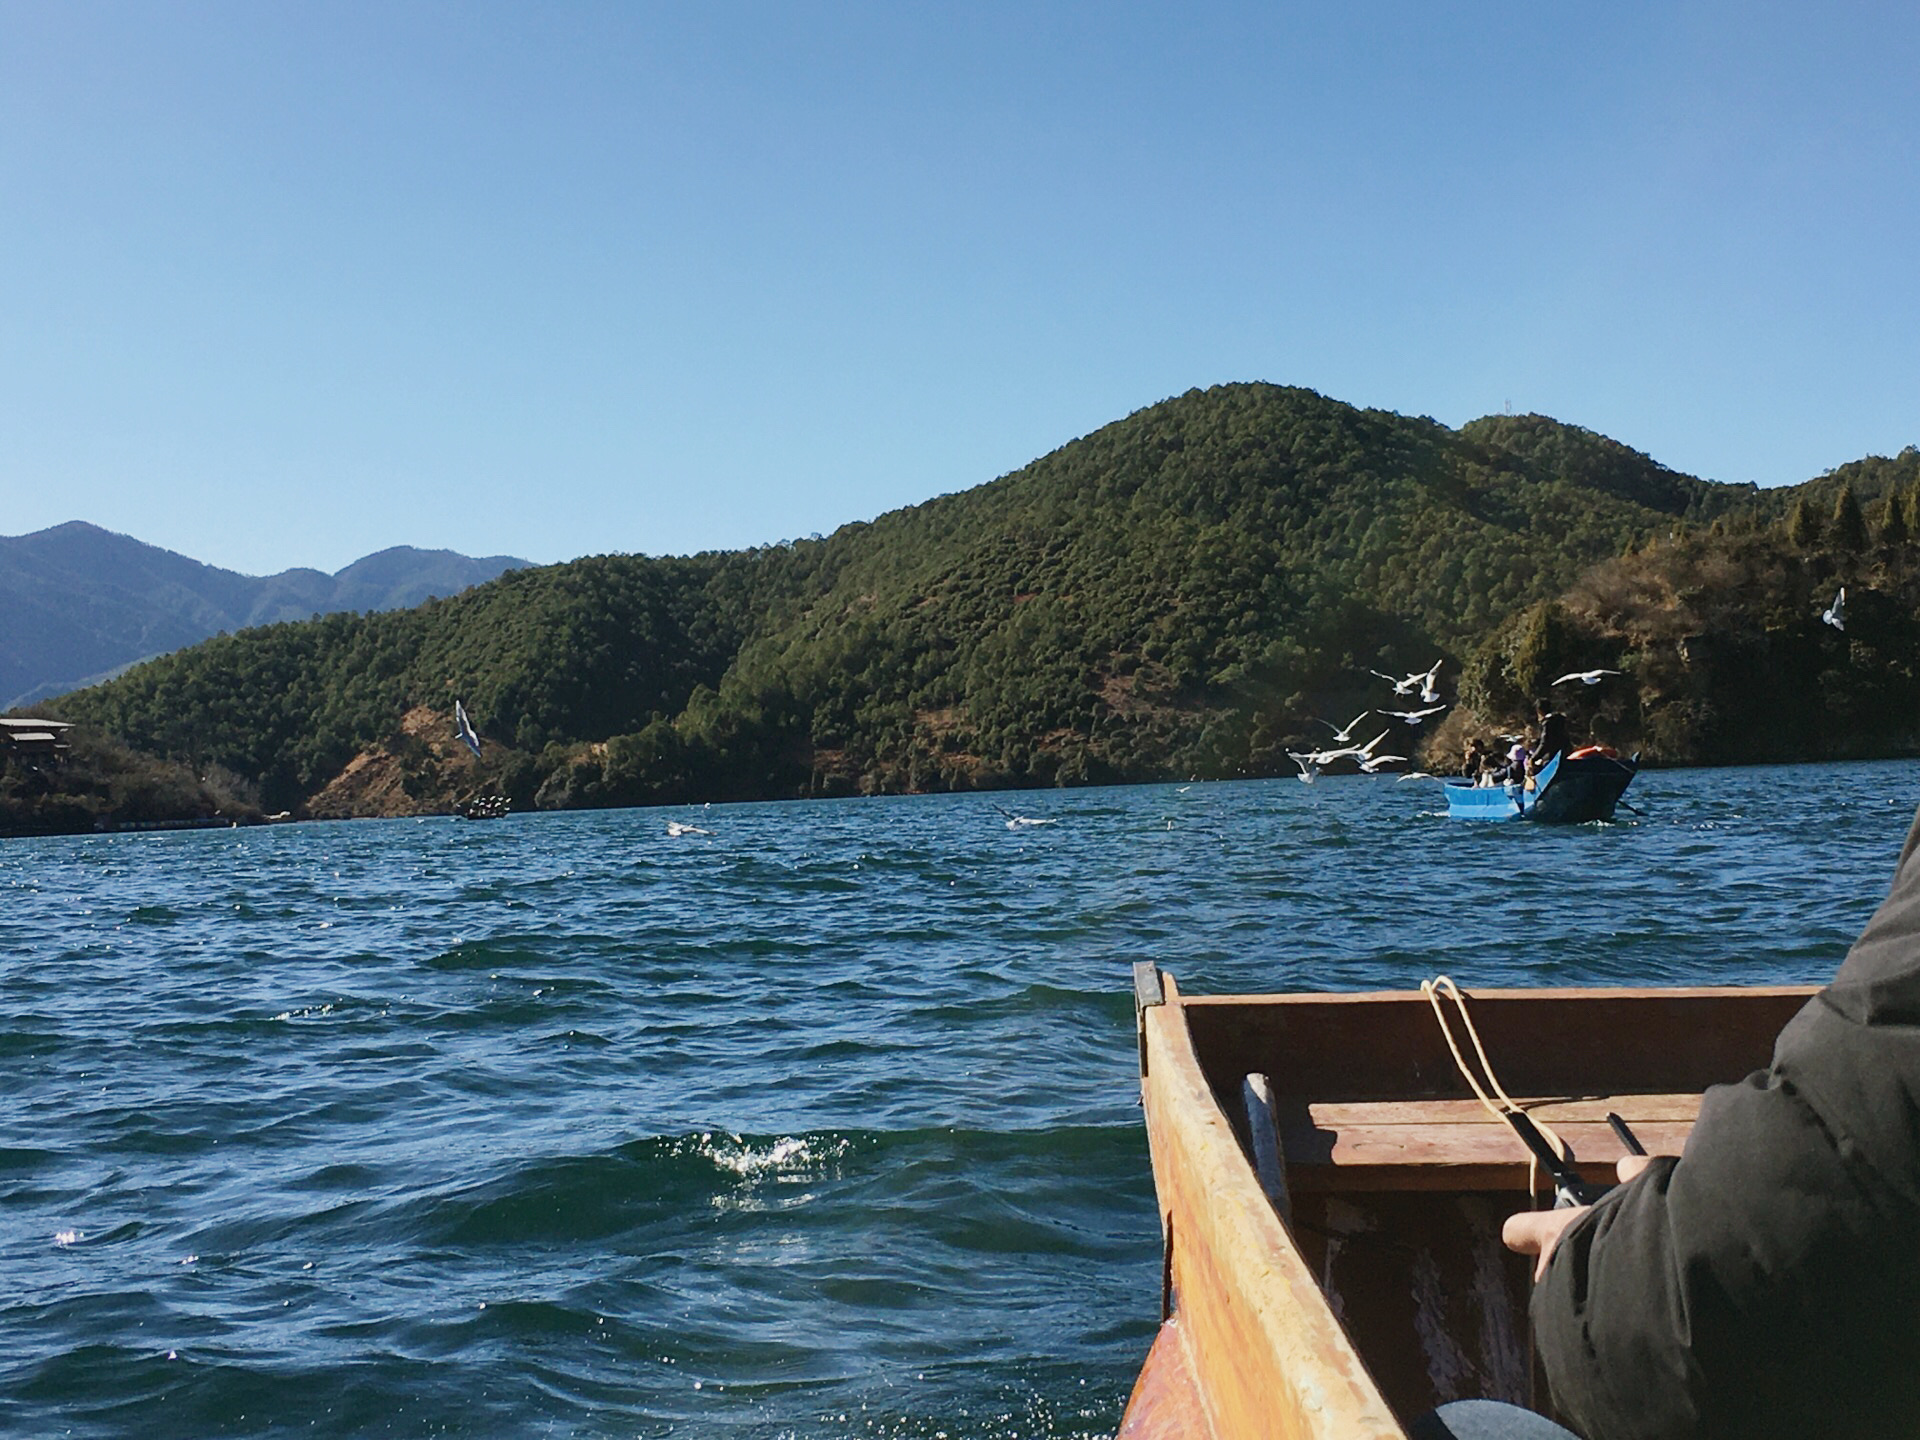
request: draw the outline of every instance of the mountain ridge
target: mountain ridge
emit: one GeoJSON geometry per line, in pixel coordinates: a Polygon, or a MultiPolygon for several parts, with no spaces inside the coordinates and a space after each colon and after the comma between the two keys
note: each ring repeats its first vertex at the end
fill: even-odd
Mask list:
{"type": "MultiPolygon", "coordinates": [[[[1003,477],[805,540],[683,557],[605,555],[517,572],[417,609],[272,625],[218,637],[61,700],[57,711],[202,776],[228,772],[254,787],[264,810],[335,815],[442,811],[481,785],[544,808],[978,789],[1293,773],[1288,751],[1320,743],[1319,722],[1383,703],[1375,672],[1406,674],[1441,661],[1455,730],[1522,727],[1553,676],[1614,658],[1637,678],[1607,692],[1589,731],[1664,763],[1915,751],[1903,654],[1919,651],[1920,451],[1854,461],[1782,494],[1686,476],[1609,437],[1540,415],[1492,416],[1459,427],[1357,407],[1299,388],[1245,383],[1186,392],[1106,425],[1003,477]],[[1744,698],[1773,679],[1804,695],[1792,734],[1775,749],[1734,749],[1744,698]],[[1856,586],[1860,633],[1823,633],[1811,586],[1856,586]],[[450,726],[457,696],[487,742],[479,766],[460,761],[450,726]],[[1702,603],[1701,589],[1726,588],[1731,609],[1702,603]],[[1741,637],[1734,649],[1698,637],[1741,637]]],[[[1459,754],[1423,732],[1398,736],[1414,756],[1459,754]]]]}
{"type": "Polygon", "coordinates": [[[532,562],[509,556],[469,557],[451,551],[395,546],[361,558],[332,574],[301,566],[266,576],[248,577],[77,519],[20,536],[0,536],[0,599],[13,617],[0,644],[0,696],[8,709],[94,683],[132,665],[227,631],[337,611],[411,608],[433,595],[450,595],[532,562]]]}

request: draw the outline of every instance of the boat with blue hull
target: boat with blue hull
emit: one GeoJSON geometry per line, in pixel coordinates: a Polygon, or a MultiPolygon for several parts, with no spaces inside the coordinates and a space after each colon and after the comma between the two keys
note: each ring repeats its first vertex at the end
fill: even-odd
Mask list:
{"type": "Polygon", "coordinates": [[[1518,784],[1479,786],[1467,781],[1448,781],[1444,786],[1450,818],[1498,820],[1525,819],[1548,823],[1578,823],[1611,820],[1624,792],[1637,772],[1637,762],[1595,750],[1554,756],[1535,776],[1533,790],[1518,784]]]}

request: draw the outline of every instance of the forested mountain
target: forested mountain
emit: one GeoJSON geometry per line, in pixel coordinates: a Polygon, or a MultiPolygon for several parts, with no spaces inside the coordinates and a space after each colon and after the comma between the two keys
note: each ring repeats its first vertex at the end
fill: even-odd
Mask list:
{"type": "Polygon", "coordinates": [[[0,707],[59,693],[139,660],[185,646],[220,632],[341,610],[382,610],[411,607],[434,595],[451,595],[529,562],[502,556],[474,559],[453,552],[397,547],[363,558],[333,575],[299,568],[263,578],[223,570],[83,522],[72,522],[26,535],[0,537],[0,598],[9,620],[0,638],[0,707]]]}
{"type": "MultiPolygon", "coordinates": [[[[1513,672],[1514,626],[1628,551],[1653,558],[1786,527],[1788,498],[1682,476],[1607,438],[1539,416],[1488,417],[1459,428],[1345,405],[1302,389],[1238,384],[1188,393],[1136,413],[992,483],[843,528],[828,539],[677,559],[607,556],[521,572],[412,611],[270,626],[213,640],[61,701],[61,711],[157,753],[226,767],[259,783],[265,805],[347,814],[359,804],[331,781],[377,754],[418,809],[444,807],[456,789],[490,782],[548,806],[1058,783],[1272,772],[1318,716],[1345,716],[1384,697],[1368,673],[1475,661],[1469,687],[1487,708],[1517,704],[1538,671],[1513,672]],[[455,767],[418,717],[448,712],[460,696],[491,744],[480,774],[455,767]]],[[[1845,489],[1850,505],[1905,495],[1907,457],[1857,478],[1812,482],[1823,502],[1845,489]]]]}
{"type": "Polygon", "coordinates": [[[1920,754],[1920,456],[1909,451],[1897,460],[1858,462],[1703,531],[1682,531],[1592,568],[1566,594],[1523,611],[1486,640],[1468,664],[1460,695],[1466,703],[1441,740],[1457,740],[1471,715],[1519,715],[1528,696],[1545,693],[1556,676],[1601,665],[1624,672],[1616,683],[1564,686],[1553,692],[1579,733],[1617,742],[1662,763],[1739,763],[1920,754]],[[1873,498],[1863,506],[1856,482],[1873,498]]]}

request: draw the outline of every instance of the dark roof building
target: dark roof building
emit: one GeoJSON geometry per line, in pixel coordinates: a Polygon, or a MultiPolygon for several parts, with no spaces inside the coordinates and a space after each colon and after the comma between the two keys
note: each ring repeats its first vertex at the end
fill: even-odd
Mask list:
{"type": "Polygon", "coordinates": [[[67,722],[34,718],[21,719],[0,718],[0,754],[30,756],[47,756],[60,754],[69,748],[64,733],[73,727],[67,722]]]}

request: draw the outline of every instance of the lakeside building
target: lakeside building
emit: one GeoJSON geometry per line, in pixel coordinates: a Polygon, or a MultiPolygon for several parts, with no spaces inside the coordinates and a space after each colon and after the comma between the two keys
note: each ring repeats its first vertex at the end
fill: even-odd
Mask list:
{"type": "Polygon", "coordinates": [[[58,759],[70,748],[64,733],[73,727],[67,722],[33,718],[22,719],[0,718],[0,755],[25,759],[58,759]]]}

